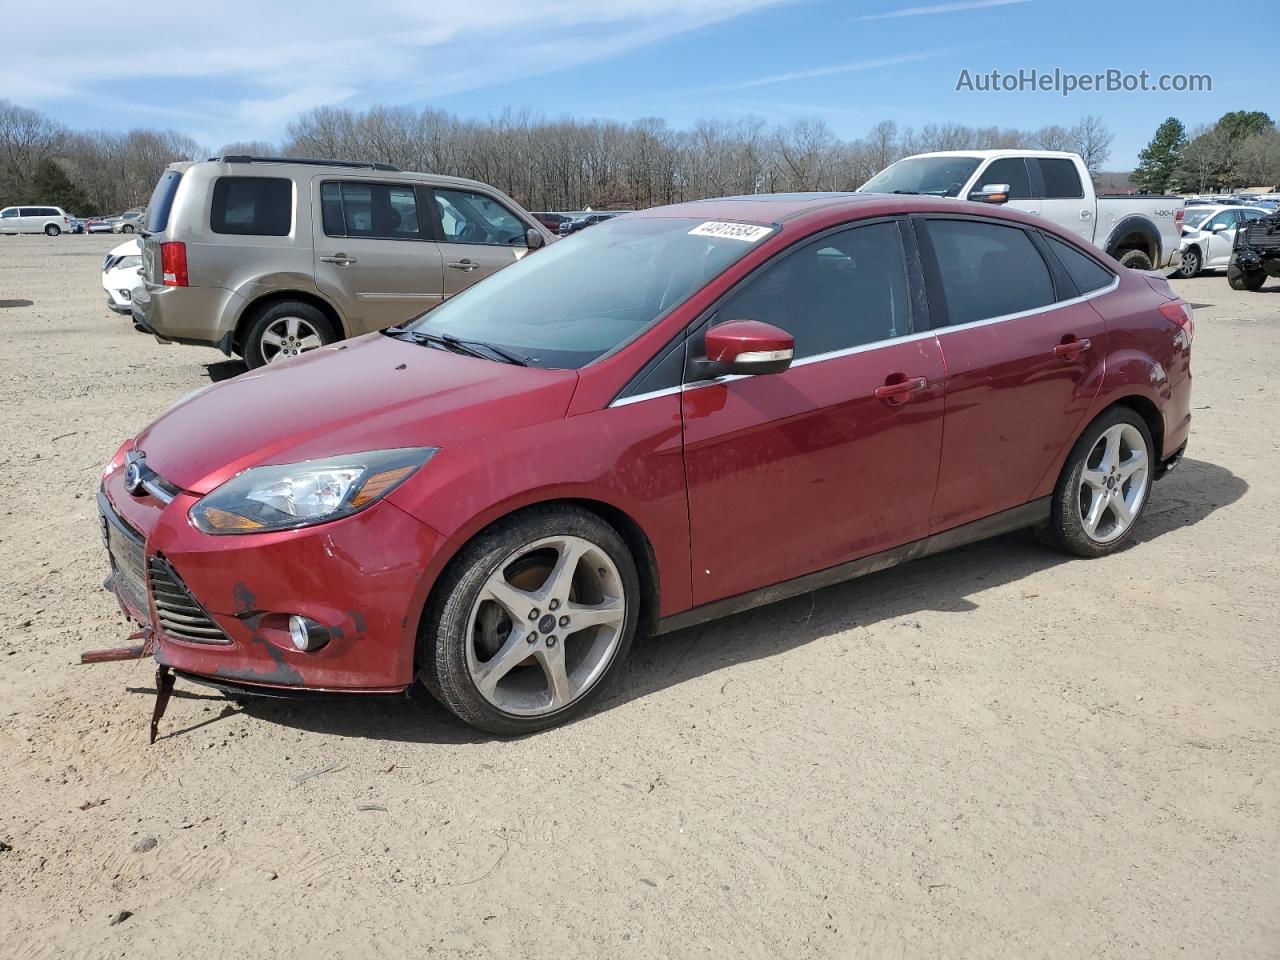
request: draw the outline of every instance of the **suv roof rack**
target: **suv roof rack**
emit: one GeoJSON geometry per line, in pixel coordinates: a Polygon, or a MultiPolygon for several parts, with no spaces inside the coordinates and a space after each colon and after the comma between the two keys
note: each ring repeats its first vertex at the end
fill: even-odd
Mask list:
{"type": "Polygon", "coordinates": [[[211,161],[220,161],[230,163],[253,163],[257,162],[276,163],[288,163],[335,167],[354,168],[367,168],[381,171],[400,172],[399,168],[390,164],[378,162],[364,162],[306,158],[239,155],[227,155],[219,157],[210,157],[211,161]]]}

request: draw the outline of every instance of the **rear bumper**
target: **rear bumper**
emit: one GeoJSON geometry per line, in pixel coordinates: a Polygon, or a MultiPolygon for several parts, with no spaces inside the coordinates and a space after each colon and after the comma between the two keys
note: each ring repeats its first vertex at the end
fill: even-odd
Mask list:
{"type": "Polygon", "coordinates": [[[387,694],[405,690],[412,682],[418,620],[446,538],[386,501],[335,523],[282,533],[245,536],[208,536],[192,528],[186,515],[198,497],[183,493],[167,504],[146,493],[136,498],[125,490],[120,469],[107,473],[98,503],[107,523],[122,523],[139,547],[131,572],[113,568],[108,584],[127,616],[152,630],[156,661],[183,673],[268,694],[275,689],[387,694]],[[206,643],[169,634],[155,614],[154,578],[148,573],[153,557],[162,560],[226,638],[206,643]],[[310,618],[328,630],[331,639],[323,648],[309,653],[294,649],[288,633],[288,618],[295,613],[310,618]],[[144,584],[138,589],[140,562],[144,584]]]}
{"type": "Polygon", "coordinates": [[[233,291],[218,287],[177,287],[157,286],[147,283],[133,290],[132,315],[136,327],[161,339],[186,344],[216,346],[225,341],[244,305],[243,299],[233,291]]]}

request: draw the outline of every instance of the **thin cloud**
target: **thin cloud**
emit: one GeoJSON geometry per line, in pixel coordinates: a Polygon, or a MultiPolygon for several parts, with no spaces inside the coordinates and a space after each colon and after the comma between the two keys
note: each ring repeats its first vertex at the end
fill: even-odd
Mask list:
{"type": "Polygon", "coordinates": [[[940,50],[919,52],[845,63],[816,68],[773,75],[711,88],[708,90],[721,91],[749,89],[799,80],[819,78],[930,60],[956,51],[949,49],[940,50]]]}
{"type": "Polygon", "coordinates": [[[948,13],[1012,5],[1033,2],[1033,0],[956,0],[956,1],[925,6],[904,8],[898,10],[852,18],[854,22],[948,13]]]}

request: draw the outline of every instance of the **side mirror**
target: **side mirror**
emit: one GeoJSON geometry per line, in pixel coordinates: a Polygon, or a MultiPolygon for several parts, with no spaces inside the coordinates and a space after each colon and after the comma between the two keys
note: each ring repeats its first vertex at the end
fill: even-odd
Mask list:
{"type": "Polygon", "coordinates": [[[1226,223],[1220,223],[1213,225],[1212,232],[1217,233],[1222,232],[1230,228],[1230,225],[1226,223]]]}
{"type": "Polygon", "coordinates": [[[708,361],[727,373],[744,375],[781,373],[790,367],[794,356],[794,339],[790,334],[773,325],[751,320],[735,320],[711,327],[705,335],[705,350],[708,361]]]}
{"type": "Polygon", "coordinates": [[[971,192],[969,196],[970,200],[978,202],[997,204],[1005,204],[1008,200],[1009,184],[986,184],[980,190],[971,192]]]}
{"type": "Polygon", "coordinates": [[[533,228],[528,228],[525,233],[526,245],[529,250],[535,250],[544,246],[547,240],[541,232],[533,228]]]}

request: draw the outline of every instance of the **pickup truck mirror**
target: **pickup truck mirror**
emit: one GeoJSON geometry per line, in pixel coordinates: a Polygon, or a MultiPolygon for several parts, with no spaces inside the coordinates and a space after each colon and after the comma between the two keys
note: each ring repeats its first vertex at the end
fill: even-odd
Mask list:
{"type": "Polygon", "coordinates": [[[1002,204],[1008,202],[1009,184],[984,184],[980,190],[971,192],[969,196],[970,200],[978,202],[997,204],[1002,204]]]}

